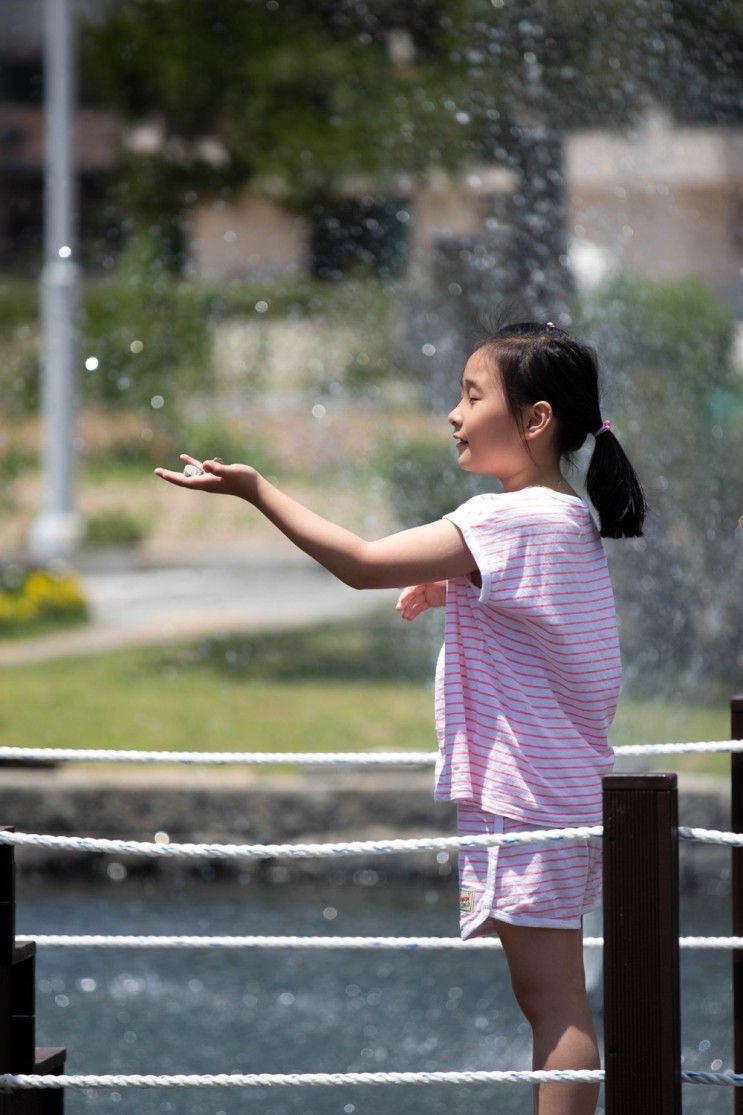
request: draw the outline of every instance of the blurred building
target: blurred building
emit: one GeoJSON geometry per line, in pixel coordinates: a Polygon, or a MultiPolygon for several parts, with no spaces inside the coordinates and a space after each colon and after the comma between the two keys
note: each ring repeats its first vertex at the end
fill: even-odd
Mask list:
{"type": "MultiPolygon", "coordinates": [[[[695,274],[710,282],[743,319],[743,128],[675,127],[661,111],[650,112],[642,127],[628,134],[599,130],[566,133],[565,160],[571,259],[581,281],[590,282],[617,265],[660,279],[695,274]]],[[[229,200],[221,199],[193,210],[186,225],[183,259],[188,275],[216,280],[232,278],[273,279],[310,274],[332,278],[359,259],[383,274],[406,275],[423,284],[430,276],[435,246],[450,237],[468,237],[509,225],[509,198],[516,184],[511,173],[496,166],[472,168],[455,182],[432,173],[423,185],[400,179],[393,196],[378,197],[369,183],[352,182],[308,220],[283,209],[278,190],[268,182],[229,200]]],[[[42,51],[43,0],[0,0],[0,270],[35,274],[41,261],[43,165],[42,51]]],[[[140,145],[142,129],[129,129],[103,106],[84,102],[77,113],[76,150],[81,202],[81,256],[89,270],[111,266],[123,237],[121,218],[110,195],[120,145],[140,145]]],[[[79,11],[94,12],[101,0],[73,0],[79,11]]]]}
{"type": "MultiPolygon", "coordinates": [[[[661,110],[649,112],[640,128],[627,135],[600,129],[566,133],[565,162],[572,264],[588,284],[616,266],[639,271],[651,278],[668,279],[694,273],[709,282],[743,319],[743,128],[675,127],[661,110]]],[[[207,278],[292,276],[317,270],[318,230],[295,216],[285,214],[279,201],[247,191],[237,203],[205,206],[195,212],[188,243],[191,274],[207,278]]],[[[423,282],[430,273],[435,242],[454,236],[471,237],[485,228],[508,224],[509,196],[517,185],[511,173],[499,167],[486,166],[471,169],[453,181],[437,174],[409,194],[403,179],[387,218],[405,242],[408,274],[423,282]]],[[[335,216],[336,239],[343,243],[364,242],[363,227],[373,198],[364,199],[363,187],[349,183],[347,197],[335,216]]]]}

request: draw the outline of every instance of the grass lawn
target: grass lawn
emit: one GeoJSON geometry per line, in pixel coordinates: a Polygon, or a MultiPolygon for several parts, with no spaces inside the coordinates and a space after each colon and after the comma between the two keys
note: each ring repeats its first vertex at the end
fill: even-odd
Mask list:
{"type": "MultiPolygon", "coordinates": [[[[434,751],[432,676],[440,630],[433,615],[404,628],[382,613],[365,621],[333,624],[290,632],[219,637],[154,649],[130,650],[3,669],[0,676],[0,743],[5,746],[94,747],[121,749],[289,751],[418,749],[434,751]]],[[[726,704],[679,704],[622,697],[610,735],[612,745],[728,738],[729,714],[726,704]]],[[[725,775],[729,770],[728,754],[657,757],[656,768],[725,775]]]]}

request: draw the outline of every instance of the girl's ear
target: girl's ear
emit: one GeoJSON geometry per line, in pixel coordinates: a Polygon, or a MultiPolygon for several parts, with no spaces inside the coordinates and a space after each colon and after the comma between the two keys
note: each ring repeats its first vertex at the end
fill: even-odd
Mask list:
{"type": "Polygon", "coordinates": [[[526,426],[527,432],[546,423],[552,414],[552,409],[550,404],[545,401],[539,401],[528,409],[526,416],[526,426]]]}

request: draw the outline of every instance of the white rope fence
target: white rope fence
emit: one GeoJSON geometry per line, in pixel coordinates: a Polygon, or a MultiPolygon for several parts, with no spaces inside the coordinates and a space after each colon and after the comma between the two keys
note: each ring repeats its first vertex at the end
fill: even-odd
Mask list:
{"type": "MultiPolygon", "coordinates": [[[[282,948],[336,949],[455,950],[502,949],[502,941],[496,936],[485,936],[468,940],[440,937],[309,936],[229,935],[186,936],[182,935],[38,935],[15,936],[18,943],[34,942],[41,947],[118,948],[149,949],[153,948],[210,949],[282,948]]],[[[698,937],[679,937],[679,948],[694,949],[743,949],[743,937],[698,937]]],[[[583,937],[583,948],[603,948],[603,937],[583,937]]]]}
{"type": "MultiPolygon", "coordinates": [[[[605,1077],[605,1070],[527,1070],[337,1073],[170,1075],[82,1075],[0,1074],[0,1093],[32,1089],[145,1088],[268,1087],[461,1084],[488,1083],[555,1083],[566,1082],[601,1083],[605,1077]]],[[[724,1072],[685,1071],[681,1073],[682,1082],[726,1086],[743,1086],[743,1074],[724,1072]]]]}
{"type": "Polygon", "coordinates": [[[576,1081],[590,1083],[600,1082],[604,1076],[603,1070],[493,1071],[378,1072],[261,1074],[173,1075],[66,1075],[0,1074],[0,1092],[34,1088],[134,1088],[273,1087],[376,1085],[400,1084],[404,1085],[488,1083],[540,1083],[576,1081]]]}
{"type": "MultiPolygon", "coordinates": [[[[53,848],[72,851],[110,853],[121,855],[179,858],[295,858],[304,857],[323,858],[360,854],[390,854],[434,850],[442,851],[495,846],[577,841],[603,836],[603,825],[459,837],[432,837],[323,843],[272,844],[224,844],[152,842],[0,831],[0,844],[53,848]]],[[[743,833],[678,826],[679,838],[700,842],[738,847],[743,845],[743,833]]]]}
{"type": "Polygon", "coordinates": [[[519,833],[487,834],[463,837],[432,837],[323,843],[274,844],[211,844],[131,841],[118,839],[47,835],[17,832],[0,832],[0,843],[18,846],[48,847],[74,851],[86,851],[132,855],[185,858],[200,857],[233,859],[237,858],[318,857],[322,858],[367,853],[390,854],[426,850],[439,850],[559,841],[570,841],[602,836],[602,825],[588,827],[530,831],[519,833]]]}
{"type": "MultiPolygon", "coordinates": [[[[266,765],[381,766],[385,765],[423,767],[435,765],[437,751],[339,752],[224,752],[168,751],[11,747],[0,747],[0,760],[15,760],[47,762],[52,761],[166,763],[220,765],[232,764],[249,765],[266,765]]],[[[615,756],[632,755],[737,752],[743,750],[743,739],[712,741],[627,745],[614,748],[615,756]]]]}
{"type": "MultiPolygon", "coordinates": [[[[176,844],[166,840],[151,842],[60,836],[0,831],[0,844],[154,857],[261,858],[290,857],[329,857],[370,853],[381,854],[582,840],[603,836],[603,825],[462,837],[436,837],[327,843],[270,844],[176,844]]],[[[32,1089],[262,1087],[506,1083],[603,1082],[604,1070],[567,1070],[533,1071],[504,1070],[498,1071],[174,1075],[68,1075],[0,1074],[0,1094],[32,1089]]],[[[41,935],[17,939],[51,947],[198,948],[464,949],[503,948],[499,937],[484,937],[465,942],[459,938],[406,937],[173,936],[41,935]]],[[[202,764],[284,764],[350,766],[430,766],[436,761],[437,752],[320,753],[125,751],[101,749],[1,748],[0,760],[49,761],[89,761],[202,764]]],[[[625,746],[614,750],[617,756],[743,751],[743,739],[625,746]]],[[[743,834],[679,826],[678,835],[683,839],[735,847],[743,846],[743,834]]],[[[712,1085],[743,1086],[743,1073],[689,1071],[680,1073],[683,1082],[712,1085]]],[[[742,937],[679,937],[681,948],[743,949],[742,937]]],[[[603,937],[584,938],[583,947],[603,947],[603,937]]]]}

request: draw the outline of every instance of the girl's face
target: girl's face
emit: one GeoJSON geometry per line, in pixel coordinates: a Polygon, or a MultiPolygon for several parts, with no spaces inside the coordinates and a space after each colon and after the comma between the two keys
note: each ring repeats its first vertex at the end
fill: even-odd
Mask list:
{"type": "Polygon", "coordinates": [[[519,431],[508,409],[500,381],[500,375],[482,348],[473,353],[468,360],[463,373],[461,399],[448,416],[457,448],[459,467],[468,472],[495,476],[502,480],[520,474],[529,462],[529,456],[521,440],[519,431]]]}

